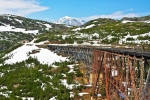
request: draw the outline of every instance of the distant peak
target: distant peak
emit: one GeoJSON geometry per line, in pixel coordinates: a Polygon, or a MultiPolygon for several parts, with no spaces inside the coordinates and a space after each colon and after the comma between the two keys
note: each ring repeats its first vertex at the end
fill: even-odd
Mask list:
{"type": "Polygon", "coordinates": [[[86,22],[78,18],[68,17],[70,16],[65,16],[55,21],[51,21],[52,23],[63,24],[71,26],[79,26],[84,24],[86,22]]]}
{"type": "Polygon", "coordinates": [[[66,16],[63,17],[66,18],[70,18],[72,17],[66,16]]]}

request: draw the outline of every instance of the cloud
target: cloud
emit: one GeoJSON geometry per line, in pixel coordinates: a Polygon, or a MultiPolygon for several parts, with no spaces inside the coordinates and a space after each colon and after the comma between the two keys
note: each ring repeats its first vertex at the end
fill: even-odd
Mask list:
{"type": "Polygon", "coordinates": [[[40,3],[35,0],[0,0],[0,14],[12,14],[16,15],[25,16],[32,13],[37,12],[43,11],[48,9],[50,8],[45,6],[41,6],[38,4],[40,3]]]}
{"type": "Polygon", "coordinates": [[[116,19],[120,19],[124,17],[138,17],[138,15],[133,13],[130,13],[126,14],[120,11],[118,11],[112,14],[106,15],[97,15],[86,17],[80,18],[86,21],[95,19],[100,18],[109,18],[116,19]]]}
{"type": "Polygon", "coordinates": [[[131,8],[128,10],[132,11],[135,9],[131,8]]]}

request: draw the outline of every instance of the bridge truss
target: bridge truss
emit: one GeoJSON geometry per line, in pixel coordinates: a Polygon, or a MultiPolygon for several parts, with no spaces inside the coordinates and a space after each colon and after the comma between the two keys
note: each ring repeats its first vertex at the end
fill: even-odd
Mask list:
{"type": "MultiPolygon", "coordinates": [[[[121,98],[125,100],[139,100],[140,98],[140,94],[143,92],[149,69],[149,65],[148,60],[147,58],[142,58],[144,57],[140,55],[136,55],[138,56],[132,54],[132,57],[131,55],[119,54],[117,53],[100,50],[94,50],[93,53],[92,73],[93,92],[93,96],[97,97],[97,94],[101,94],[106,95],[107,100],[116,100],[117,98],[121,98]]],[[[144,99],[147,100],[149,99],[144,99]]]]}
{"type": "Polygon", "coordinates": [[[93,52],[92,48],[88,47],[90,48],[86,47],[82,47],[78,46],[79,47],[73,46],[64,46],[52,45],[48,45],[48,49],[49,49],[59,54],[60,54],[70,57],[70,59],[72,59],[74,61],[82,61],[85,65],[86,63],[87,74],[89,75],[91,70],[92,62],[92,56],[93,52]]]}

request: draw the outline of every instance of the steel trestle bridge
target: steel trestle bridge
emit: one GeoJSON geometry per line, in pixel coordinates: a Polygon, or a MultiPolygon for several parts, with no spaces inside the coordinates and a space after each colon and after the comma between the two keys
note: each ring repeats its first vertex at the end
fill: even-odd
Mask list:
{"type": "Polygon", "coordinates": [[[131,49],[123,48],[106,48],[98,47],[78,46],[65,46],[53,45],[48,45],[47,47],[54,52],[67,56],[76,61],[81,61],[85,63],[87,71],[87,75],[91,77],[92,81],[92,94],[93,98],[98,99],[98,94],[105,95],[107,100],[116,100],[116,98],[120,98],[122,100],[150,100],[150,52],[139,51],[131,49]]]}

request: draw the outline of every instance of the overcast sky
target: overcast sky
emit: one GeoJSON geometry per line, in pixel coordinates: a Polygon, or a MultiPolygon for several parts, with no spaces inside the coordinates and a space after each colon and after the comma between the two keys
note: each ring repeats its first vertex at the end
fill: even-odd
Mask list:
{"type": "Polygon", "coordinates": [[[0,0],[0,14],[11,14],[18,15],[30,18],[44,20],[48,21],[55,20],[62,17],[67,16],[78,18],[80,18],[87,21],[90,20],[101,17],[104,18],[110,18],[119,19],[123,17],[132,17],[141,16],[150,15],[150,0],[0,0]]]}

